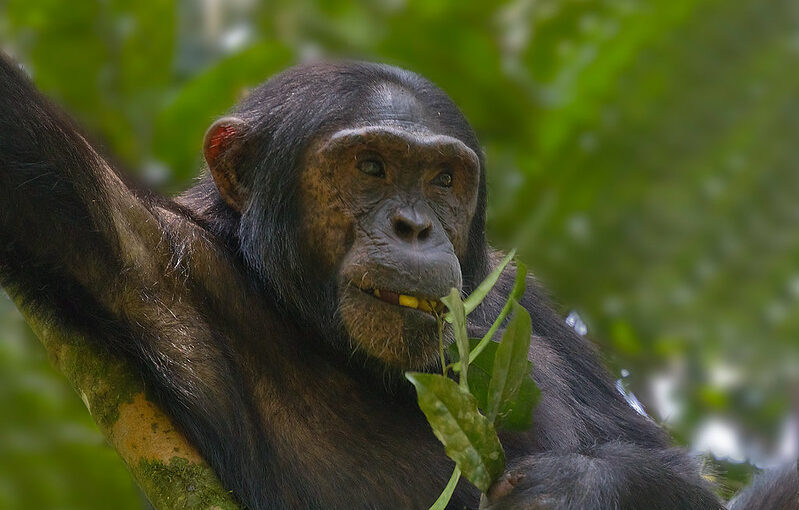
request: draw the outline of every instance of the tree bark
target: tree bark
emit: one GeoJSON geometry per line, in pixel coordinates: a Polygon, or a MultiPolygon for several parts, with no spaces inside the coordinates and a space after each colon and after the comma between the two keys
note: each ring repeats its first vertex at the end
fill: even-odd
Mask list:
{"type": "Polygon", "coordinates": [[[25,307],[23,301],[12,296],[23,316],[44,345],[52,364],[67,378],[78,393],[106,439],[118,452],[135,480],[157,510],[240,510],[230,492],[224,489],[213,471],[163,411],[146,396],[143,381],[122,358],[104,350],[84,336],[64,329],[51,319],[44,319],[25,307]]]}

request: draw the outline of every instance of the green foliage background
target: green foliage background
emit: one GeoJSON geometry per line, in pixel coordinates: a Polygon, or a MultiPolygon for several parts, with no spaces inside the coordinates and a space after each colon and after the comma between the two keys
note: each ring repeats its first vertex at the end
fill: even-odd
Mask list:
{"type": "MultiPolygon", "coordinates": [[[[318,56],[355,56],[397,64],[427,76],[451,94],[475,127],[487,152],[490,190],[489,236],[498,247],[515,247],[564,308],[580,312],[614,374],[629,370],[626,380],[656,420],[666,421],[678,441],[690,446],[709,417],[734,425],[747,454],[768,457],[789,413],[790,390],[799,370],[799,80],[799,3],[794,0],[521,0],[506,2],[440,0],[324,1],[124,1],[0,0],[0,45],[23,62],[39,87],[66,107],[132,172],[168,192],[187,187],[200,168],[200,142],[205,128],[247,89],[294,62],[318,56]],[[659,416],[654,380],[668,378],[682,412],[659,416]]],[[[116,455],[105,446],[78,399],[47,364],[43,352],[5,298],[0,305],[0,508],[47,508],[139,508],[143,505],[116,455]]],[[[727,491],[747,480],[750,466],[717,462],[727,491]]]]}

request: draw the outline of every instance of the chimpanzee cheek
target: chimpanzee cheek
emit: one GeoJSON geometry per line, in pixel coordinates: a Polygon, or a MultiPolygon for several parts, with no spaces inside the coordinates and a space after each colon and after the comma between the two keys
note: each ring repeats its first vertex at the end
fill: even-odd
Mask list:
{"type": "Polygon", "coordinates": [[[341,196],[330,184],[328,180],[318,175],[310,175],[302,179],[301,192],[302,209],[306,214],[301,223],[304,233],[301,238],[305,240],[307,252],[322,265],[319,269],[328,271],[337,266],[346,254],[353,238],[353,221],[352,216],[341,196]]]}
{"type": "Polygon", "coordinates": [[[458,207],[452,207],[447,210],[445,214],[440,215],[440,220],[458,258],[464,258],[468,246],[469,224],[469,219],[463,209],[458,207]]]}

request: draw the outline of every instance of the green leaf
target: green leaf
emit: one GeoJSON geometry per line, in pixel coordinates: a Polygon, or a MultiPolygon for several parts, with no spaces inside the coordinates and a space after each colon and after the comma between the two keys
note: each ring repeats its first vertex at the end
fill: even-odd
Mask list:
{"type": "Polygon", "coordinates": [[[419,406],[427,418],[436,436],[442,443],[448,456],[455,461],[465,477],[483,492],[487,491],[491,484],[504,471],[505,457],[494,427],[487,418],[480,413],[474,396],[463,390],[451,379],[438,374],[407,372],[406,377],[416,388],[419,406]]]}
{"type": "Polygon", "coordinates": [[[527,269],[524,263],[517,261],[516,276],[515,274],[514,286],[502,310],[480,342],[471,352],[469,358],[469,364],[476,358],[489,342],[510,312],[513,301],[519,301],[524,294],[526,287],[526,281],[527,269]]]}
{"type": "MultiPolygon", "coordinates": [[[[460,355],[460,359],[468,359],[468,354],[470,350],[470,345],[467,333],[464,304],[457,289],[452,288],[449,295],[440,300],[448,307],[449,311],[448,315],[452,318],[453,330],[457,347],[460,355]]],[[[468,363],[464,366],[460,367],[461,374],[459,379],[461,388],[468,391],[468,363]]]]}
{"type": "Polygon", "coordinates": [[[524,431],[530,428],[533,422],[533,412],[540,398],[540,391],[531,377],[525,377],[523,380],[518,392],[509,408],[505,407],[501,408],[494,425],[505,430],[520,431],[524,431]]]}
{"type": "MultiPolygon", "coordinates": [[[[509,410],[501,410],[494,425],[507,430],[523,431],[528,429],[532,424],[532,412],[540,397],[540,391],[531,377],[525,377],[512,405],[509,410]]],[[[470,391],[475,397],[478,403],[478,407],[483,410],[487,410],[488,392],[496,352],[499,346],[498,342],[489,342],[480,355],[471,362],[469,367],[468,380],[470,391]]],[[[456,346],[453,344],[448,347],[448,352],[452,360],[457,361],[459,356],[456,346]]],[[[469,341],[473,349],[477,345],[480,339],[473,338],[469,341]]],[[[531,373],[533,366],[528,360],[527,365],[527,373],[531,373]]]]}
{"type": "Polygon", "coordinates": [[[428,510],[444,510],[448,504],[460,478],[461,474],[461,470],[456,466],[448,483],[440,495],[434,503],[428,510]]]}
{"type": "Polygon", "coordinates": [[[488,393],[487,416],[493,423],[502,409],[506,415],[508,413],[525,377],[529,377],[529,368],[528,355],[531,338],[531,321],[529,313],[514,300],[512,300],[513,316],[496,351],[488,393]]]}
{"type": "Polygon", "coordinates": [[[468,316],[484,299],[487,294],[495,285],[504,269],[515,255],[516,250],[512,249],[503,260],[478,286],[464,301],[465,312],[468,316]]]}
{"type": "MultiPolygon", "coordinates": [[[[477,363],[471,363],[469,367],[468,376],[469,391],[477,399],[478,407],[482,410],[487,410],[488,390],[491,378],[491,363],[482,363],[489,366],[486,368],[477,363]]],[[[470,339],[471,344],[474,346],[479,339],[470,339]]],[[[458,355],[456,352],[452,359],[458,359],[458,355]]],[[[492,360],[494,351],[491,352],[492,360]]],[[[494,346],[499,345],[494,343],[494,346]]]]}

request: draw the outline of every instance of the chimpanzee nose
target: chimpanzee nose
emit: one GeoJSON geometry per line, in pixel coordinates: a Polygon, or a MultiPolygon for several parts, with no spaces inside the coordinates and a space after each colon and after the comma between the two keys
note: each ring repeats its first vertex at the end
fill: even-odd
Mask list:
{"type": "Polygon", "coordinates": [[[432,230],[432,222],[427,214],[422,213],[411,207],[402,207],[396,211],[393,217],[393,225],[394,233],[401,239],[407,242],[424,241],[429,238],[432,230]]]}

